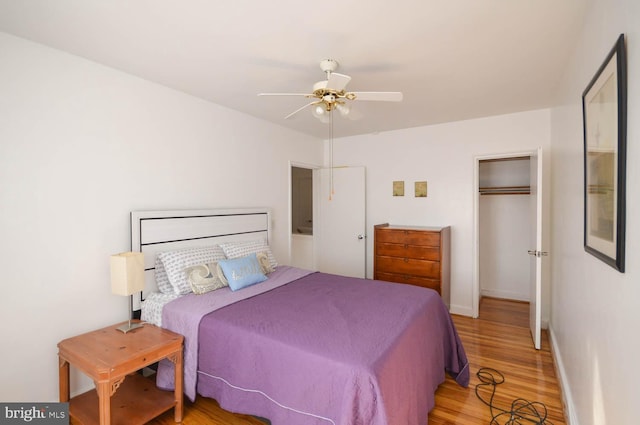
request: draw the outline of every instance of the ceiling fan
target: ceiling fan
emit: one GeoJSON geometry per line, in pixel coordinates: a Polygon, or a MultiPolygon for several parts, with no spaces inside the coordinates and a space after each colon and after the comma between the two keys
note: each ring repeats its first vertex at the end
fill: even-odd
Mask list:
{"type": "Polygon", "coordinates": [[[314,83],[312,93],[261,93],[257,96],[302,96],[314,100],[289,114],[284,119],[289,119],[301,111],[309,107],[313,107],[312,112],[315,117],[326,123],[330,122],[331,111],[337,110],[341,116],[352,119],[357,119],[361,117],[356,111],[352,111],[349,103],[352,101],[387,101],[398,102],[402,100],[403,96],[402,92],[348,92],[345,89],[352,77],[334,72],[338,67],[338,62],[332,59],[325,59],[320,62],[320,68],[327,76],[326,80],[321,81],[314,83]]]}

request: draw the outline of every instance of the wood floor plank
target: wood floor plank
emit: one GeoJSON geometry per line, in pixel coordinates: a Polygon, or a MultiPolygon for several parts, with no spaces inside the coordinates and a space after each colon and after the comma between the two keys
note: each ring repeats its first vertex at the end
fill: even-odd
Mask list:
{"type": "MultiPolygon", "coordinates": [[[[441,425],[445,424],[466,425],[489,424],[491,420],[490,409],[476,396],[475,387],[480,381],[476,374],[480,367],[494,368],[504,375],[505,383],[497,386],[495,400],[498,407],[508,409],[514,399],[519,398],[544,403],[547,409],[549,425],[565,425],[565,421],[558,382],[556,378],[547,335],[543,332],[541,350],[534,350],[528,327],[528,304],[494,299],[483,299],[479,319],[453,315],[453,319],[468,356],[472,372],[471,383],[468,388],[462,388],[449,376],[436,392],[436,405],[429,415],[429,424],[441,425]]],[[[183,424],[188,425],[210,424],[215,425],[264,425],[260,420],[244,415],[237,415],[224,411],[214,400],[198,397],[195,403],[186,403],[183,424]]],[[[150,423],[156,425],[174,425],[173,412],[170,411],[150,423]]],[[[490,393],[481,388],[480,392],[489,398],[490,393]]],[[[501,420],[499,424],[507,423],[501,420]]]]}

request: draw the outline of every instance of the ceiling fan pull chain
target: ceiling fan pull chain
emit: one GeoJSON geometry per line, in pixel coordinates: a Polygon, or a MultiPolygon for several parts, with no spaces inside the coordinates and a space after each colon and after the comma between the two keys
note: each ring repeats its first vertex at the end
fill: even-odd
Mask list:
{"type": "Polygon", "coordinates": [[[333,159],[333,138],[334,140],[333,133],[333,110],[329,111],[330,127],[330,176],[329,201],[331,201],[334,193],[333,168],[334,170],[333,159]]]}

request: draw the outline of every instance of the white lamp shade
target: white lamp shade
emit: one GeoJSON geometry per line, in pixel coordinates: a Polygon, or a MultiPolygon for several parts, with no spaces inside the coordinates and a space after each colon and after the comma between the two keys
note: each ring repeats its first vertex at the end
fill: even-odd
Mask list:
{"type": "Polygon", "coordinates": [[[144,255],[140,252],[126,252],[110,256],[112,293],[119,295],[131,295],[144,289],[144,255]]]}

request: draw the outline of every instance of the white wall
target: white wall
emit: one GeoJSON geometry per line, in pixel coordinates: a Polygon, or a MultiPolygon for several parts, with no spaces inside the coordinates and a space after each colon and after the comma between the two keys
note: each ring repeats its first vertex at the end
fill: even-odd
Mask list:
{"type": "MultiPolygon", "coordinates": [[[[372,277],[373,225],[381,223],[407,224],[437,226],[452,225],[451,260],[451,311],[455,313],[473,315],[472,299],[474,272],[474,177],[475,157],[480,156],[533,150],[540,145],[544,151],[544,157],[548,156],[550,137],[550,114],[548,109],[493,117],[414,128],[376,134],[337,139],[334,143],[334,159],[336,165],[366,165],[366,190],[368,245],[368,277],[372,277]],[[413,193],[414,181],[428,181],[428,198],[414,198],[413,193]],[[405,180],[405,197],[392,197],[392,184],[394,180],[405,180]]],[[[548,301],[543,306],[543,320],[546,320],[548,301]]],[[[339,134],[338,125],[335,132],[339,134]]],[[[545,286],[545,294],[549,292],[545,286]]]]}
{"type": "MultiPolygon", "coordinates": [[[[58,399],[57,341],[128,318],[128,299],[110,294],[108,255],[130,249],[129,211],[134,210],[265,206],[273,209],[274,251],[282,263],[287,263],[289,162],[322,163],[322,142],[53,49],[0,33],[0,262],[3,293],[0,300],[2,346],[0,380],[0,401],[54,401],[58,399]]],[[[72,376],[72,393],[90,382],[75,372],[72,376]]]]}
{"type": "Polygon", "coordinates": [[[530,195],[486,195],[480,196],[479,205],[479,257],[480,295],[485,296],[530,302],[530,257],[527,251],[531,249],[530,238],[531,218],[530,195]]]}
{"type": "Polygon", "coordinates": [[[558,106],[551,111],[553,165],[552,172],[553,222],[552,243],[550,251],[552,266],[552,296],[551,331],[559,363],[572,425],[628,424],[637,422],[638,385],[640,374],[636,361],[640,346],[640,259],[640,169],[637,165],[640,161],[640,33],[640,3],[636,0],[593,1],[582,35],[559,86],[558,106]],[[620,32],[627,35],[628,79],[626,271],[623,275],[583,250],[583,150],[581,94],[613,46],[620,32]]]}

